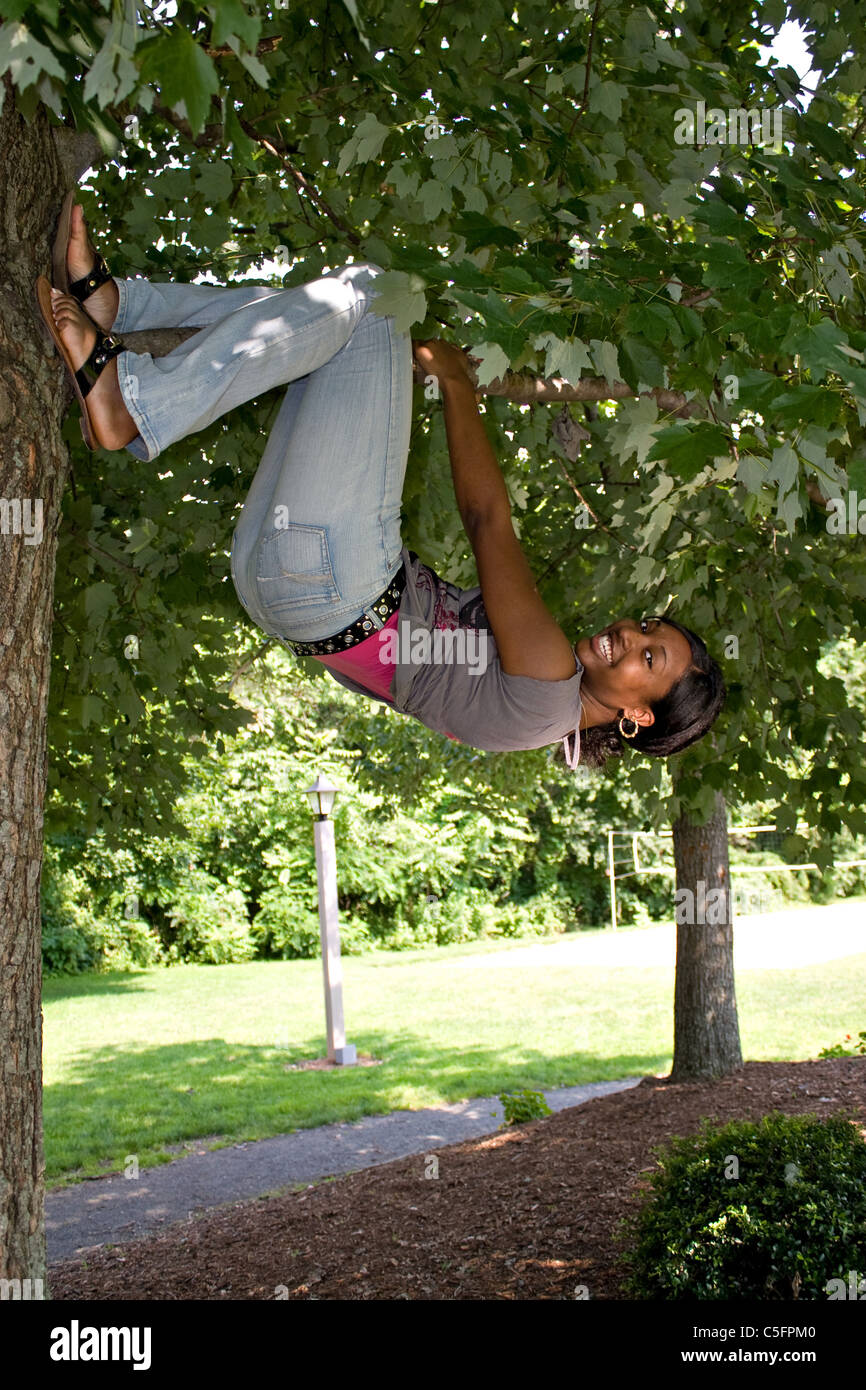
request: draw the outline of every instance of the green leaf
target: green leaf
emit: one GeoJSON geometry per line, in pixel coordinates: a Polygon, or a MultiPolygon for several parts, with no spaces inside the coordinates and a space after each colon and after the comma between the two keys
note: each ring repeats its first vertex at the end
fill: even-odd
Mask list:
{"type": "Polygon", "coordinates": [[[592,364],[586,345],[579,339],[571,339],[564,341],[549,333],[540,335],[535,339],[533,344],[536,349],[546,349],[546,357],[543,373],[545,378],[561,377],[572,384],[578,384],[584,369],[592,370],[592,364]]]}
{"type": "Polygon", "coordinates": [[[213,19],[212,43],[215,47],[230,44],[232,37],[236,36],[248,50],[255,49],[261,32],[261,18],[258,14],[248,12],[240,0],[217,0],[219,2],[206,6],[213,19]]]}
{"type": "Polygon", "coordinates": [[[0,27],[0,74],[8,72],[15,86],[22,90],[37,82],[44,73],[65,80],[66,72],[50,49],[40,43],[23,23],[8,23],[0,27]]]}
{"type": "Polygon", "coordinates": [[[336,171],[337,177],[342,177],[353,163],[365,163],[376,158],[379,154],[386,138],[390,132],[390,127],[381,124],[372,112],[366,112],[341,152],[336,171]]]}
{"type": "Polygon", "coordinates": [[[132,57],[137,41],[135,26],[126,23],[122,14],[116,13],[102,47],[96,56],[86,76],[84,87],[84,100],[89,102],[95,99],[102,108],[111,103],[120,101],[137,87],[139,80],[139,74],[132,57]]]}
{"type": "Polygon", "coordinates": [[[96,696],[88,694],[81,697],[80,714],[81,726],[86,729],[90,726],[99,726],[104,722],[106,706],[103,700],[96,696]]]}
{"type": "Polygon", "coordinates": [[[477,290],[484,290],[490,287],[487,277],[470,259],[464,259],[450,266],[449,271],[449,277],[460,289],[477,290]]]}
{"type": "Polygon", "coordinates": [[[689,69],[691,65],[688,56],[672,46],[668,40],[660,36],[656,36],[654,44],[654,52],[663,63],[682,69],[689,69]]]}
{"type": "Polygon", "coordinates": [[[450,292],[454,299],[472,309],[481,316],[491,341],[498,342],[510,358],[516,358],[525,347],[525,330],[520,327],[513,316],[509,305],[494,291],[488,289],[484,295],[455,289],[450,292]]]}
{"type": "Polygon", "coordinates": [[[233,154],[236,161],[252,168],[252,157],[258,147],[241,128],[232,100],[227,95],[223,101],[223,115],[226,143],[231,145],[233,154]]]}
{"type": "Polygon", "coordinates": [[[625,462],[632,454],[636,455],[639,464],[643,464],[656,439],[659,410],[656,401],[651,397],[642,397],[635,401],[623,401],[618,408],[615,423],[609,428],[609,439],[612,450],[621,462],[625,462]]]}
{"type": "Polygon", "coordinates": [[[234,185],[231,164],[226,160],[213,160],[201,165],[196,174],[195,187],[209,204],[215,204],[227,199],[231,195],[234,185]]]}
{"type": "Polygon", "coordinates": [[[797,490],[792,490],[779,500],[777,507],[777,516],[785,525],[789,533],[793,533],[796,521],[803,517],[803,509],[797,490]]]}
{"type": "Polygon", "coordinates": [[[356,0],[343,0],[345,7],[351,16],[359,37],[367,50],[370,51],[370,42],[366,34],[359,16],[356,0]]]}
{"type": "Polygon", "coordinates": [[[190,34],[176,29],[167,34],[161,34],[146,47],[141,67],[142,77],[157,89],[164,104],[177,111],[185,110],[194,134],[199,133],[203,128],[211,108],[209,99],[219,91],[219,80],[214,64],[200,45],[195,42],[190,34]]]}
{"type": "Polygon", "coordinates": [[[866,497],[866,456],[862,455],[849,461],[847,467],[848,485],[851,491],[857,493],[858,497],[866,497]]]}
{"type": "Polygon", "coordinates": [[[696,476],[710,459],[729,452],[729,440],[723,427],[705,421],[695,425],[679,425],[668,427],[660,432],[648,456],[648,461],[664,460],[677,475],[685,481],[696,476]]]}
{"type": "Polygon", "coordinates": [[[799,472],[799,462],[796,453],[790,444],[786,443],[774,450],[766,476],[767,483],[777,482],[780,497],[794,487],[797,481],[799,472]]]}
{"type": "Polygon", "coordinates": [[[502,292],[520,294],[538,292],[542,287],[526,270],[519,266],[505,265],[496,269],[495,276],[498,287],[502,292]]]}
{"type": "MultiPolygon", "coordinates": [[[[33,0],[0,0],[0,17],[9,20],[21,20],[33,6],[33,0]]],[[[42,17],[52,24],[57,22],[60,0],[43,0],[39,7],[42,17]]]]}
{"type": "Polygon", "coordinates": [[[806,419],[820,425],[828,425],[836,419],[839,407],[839,399],[836,392],[823,386],[802,384],[790,388],[772,397],[767,403],[763,413],[782,425],[797,427],[806,419]]]}
{"type": "Polygon", "coordinates": [[[412,325],[425,319],[427,311],[424,281],[417,275],[390,269],[375,277],[374,288],[376,295],[372,303],[373,312],[381,316],[393,315],[397,332],[408,332],[412,325]]]}
{"type": "Polygon", "coordinates": [[[593,365],[597,373],[609,383],[613,384],[621,379],[617,349],[613,343],[596,339],[590,339],[590,348],[593,365]]]}
{"type": "Polygon", "coordinates": [[[739,463],[736,474],[737,481],[743,484],[751,494],[759,494],[767,480],[767,461],[748,452],[740,455],[739,463]]]}
{"type": "Polygon", "coordinates": [[[848,249],[842,244],[837,244],[821,252],[819,260],[823,273],[824,285],[835,304],[854,294],[854,284],[849,269],[849,258],[848,249]]]}
{"type": "Polygon", "coordinates": [[[465,238],[467,252],[471,253],[484,247],[495,245],[512,247],[520,242],[520,234],[511,228],[493,221],[485,215],[465,211],[453,226],[457,234],[465,238]]]}
{"type": "Polygon", "coordinates": [[[854,152],[846,131],[834,129],[831,122],[812,120],[809,115],[801,115],[798,120],[798,129],[812,147],[830,163],[844,166],[853,164],[854,152]]]}
{"type": "Polygon", "coordinates": [[[663,568],[650,555],[639,555],[632,565],[631,578],[632,583],[637,590],[643,592],[654,587],[659,581],[663,574],[663,568]]]}
{"type": "Polygon", "coordinates": [[[589,109],[593,111],[597,111],[616,123],[621,119],[623,100],[628,97],[628,88],[614,81],[603,81],[590,90],[589,109]]]}
{"type": "Polygon", "coordinates": [[[809,369],[813,382],[823,381],[829,370],[849,377],[851,368],[847,356],[841,349],[848,346],[847,335],[830,319],[822,317],[814,323],[788,333],[780,343],[781,351],[799,355],[802,365],[809,369]]]}
{"type": "Polygon", "coordinates": [[[143,517],[136,521],[130,528],[132,534],[125,547],[126,552],[131,555],[136,555],[141,553],[159,533],[159,529],[151,517],[143,517]]]}
{"type": "Polygon", "coordinates": [[[100,623],[112,609],[117,609],[117,596],[115,590],[109,583],[100,582],[88,587],[84,594],[84,611],[88,621],[100,623]]]}
{"type": "Polygon", "coordinates": [[[649,519],[643,527],[640,550],[652,551],[666,531],[677,509],[675,503],[667,502],[660,502],[651,509],[649,519]]]}
{"type": "Polygon", "coordinates": [[[743,230],[743,222],[742,215],[736,211],[725,201],[716,195],[704,194],[694,211],[694,221],[708,227],[713,235],[739,238],[743,230]]]}
{"type": "Polygon", "coordinates": [[[432,222],[444,212],[450,211],[453,203],[453,192],[450,186],[437,179],[431,179],[421,185],[417,196],[426,220],[432,222]]]}
{"type": "Polygon", "coordinates": [[[725,245],[716,243],[704,249],[702,256],[708,263],[702,277],[702,283],[707,287],[748,289],[758,287],[763,284],[765,276],[764,267],[753,265],[749,262],[740,246],[725,245]]]}
{"type": "Polygon", "coordinates": [[[627,384],[637,391],[665,386],[664,366],[660,357],[650,346],[635,338],[625,337],[618,348],[623,377],[627,384]]]}
{"type": "Polygon", "coordinates": [[[267,88],[270,83],[270,75],[264,65],[255,54],[243,52],[240,48],[237,40],[231,38],[228,43],[236,52],[240,63],[258,85],[263,88],[267,88]]]}
{"type": "Polygon", "coordinates": [[[480,364],[477,368],[477,378],[479,386],[485,386],[497,378],[503,378],[510,365],[507,355],[498,344],[486,342],[471,345],[471,355],[480,359],[480,364]]]}
{"type": "Polygon", "coordinates": [[[669,316],[664,310],[650,305],[638,304],[629,307],[625,322],[625,329],[628,334],[644,337],[654,344],[661,344],[669,337],[671,328],[669,316]]]}

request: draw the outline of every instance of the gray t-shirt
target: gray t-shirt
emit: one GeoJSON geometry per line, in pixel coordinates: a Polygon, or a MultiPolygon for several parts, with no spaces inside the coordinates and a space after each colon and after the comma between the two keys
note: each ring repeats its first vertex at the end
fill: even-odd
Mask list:
{"type": "MultiPolygon", "coordinates": [[[[541,747],[572,736],[579,747],[578,727],[581,715],[580,685],[584,667],[575,655],[575,675],[555,682],[504,672],[478,586],[465,590],[447,581],[404,547],[401,555],[406,571],[406,586],[401,599],[396,633],[385,634],[395,640],[396,664],[390,690],[395,708],[416,718],[427,727],[473,747],[489,751],[510,751],[541,747]]],[[[331,676],[347,688],[375,699],[364,687],[328,667],[331,676]]]]}

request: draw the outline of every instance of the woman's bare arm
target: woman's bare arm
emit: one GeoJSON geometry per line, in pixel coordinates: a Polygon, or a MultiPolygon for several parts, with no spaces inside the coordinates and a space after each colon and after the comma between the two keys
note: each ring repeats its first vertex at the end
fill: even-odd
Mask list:
{"type": "Polygon", "coordinates": [[[510,503],[502,475],[477,408],[473,386],[465,370],[465,357],[445,343],[436,357],[432,351],[425,362],[423,351],[416,354],[424,366],[438,375],[443,398],[445,425],[457,504],[476,559],[485,608],[493,630],[503,670],[514,675],[525,675],[544,680],[570,679],[576,670],[572,646],[538,594],[533,575],[513,529],[510,503]]]}

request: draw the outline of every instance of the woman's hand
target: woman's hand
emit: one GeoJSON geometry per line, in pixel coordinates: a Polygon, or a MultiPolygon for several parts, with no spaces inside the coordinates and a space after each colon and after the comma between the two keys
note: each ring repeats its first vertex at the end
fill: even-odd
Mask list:
{"type": "Polygon", "coordinates": [[[475,384],[470,373],[470,363],[474,360],[457,347],[443,339],[435,338],[428,340],[412,340],[413,354],[415,360],[426,374],[436,376],[441,384],[459,380],[467,380],[475,390],[475,384]]]}

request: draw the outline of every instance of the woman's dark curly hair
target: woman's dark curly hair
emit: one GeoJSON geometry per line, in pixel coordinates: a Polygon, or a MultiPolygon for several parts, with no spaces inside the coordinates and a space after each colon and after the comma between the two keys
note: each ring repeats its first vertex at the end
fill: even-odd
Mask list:
{"type": "MultiPolygon", "coordinates": [[[[710,655],[701,638],[669,617],[659,619],[679,631],[689,642],[693,664],[664,697],[649,706],[654,715],[654,723],[647,728],[640,727],[635,738],[624,739],[617,726],[622,710],[611,724],[591,728],[581,733],[579,765],[600,768],[612,757],[621,756],[625,745],[650,756],[667,757],[688,747],[704,735],[716,719],[725,701],[726,691],[720,667],[710,655]]],[[[565,762],[565,746],[560,742],[555,756],[565,762]]],[[[569,754],[573,757],[574,739],[573,730],[569,734],[569,754]]]]}

